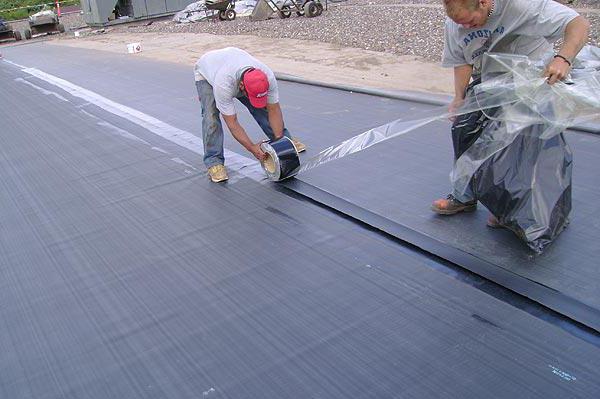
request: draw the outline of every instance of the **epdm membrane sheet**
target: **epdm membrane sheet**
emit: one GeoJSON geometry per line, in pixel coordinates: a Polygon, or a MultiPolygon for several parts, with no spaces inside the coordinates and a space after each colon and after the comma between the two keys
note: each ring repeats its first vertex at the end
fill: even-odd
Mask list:
{"type": "Polygon", "coordinates": [[[156,152],[148,145],[110,133],[78,109],[93,110],[71,98],[66,103],[13,80],[27,77],[12,67],[0,64],[2,102],[12,106],[0,108],[2,124],[0,212],[0,296],[1,397],[14,398],[156,398],[441,397],[596,397],[600,392],[598,348],[424,265],[422,257],[329,212],[247,179],[221,186],[209,184],[204,175],[172,160],[175,155],[198,167],[199,159],[98,110],[97,115],[171,153],[156,152]]]}
{"type": "MultiPolygon", "coordinates": [[[[440,241],[563,294],[600,311],[600,274],[594,260],[599,256],[600,246],[592,244],[598,233],[598,207],[595,200],[600,181],[594,167],[598,162],[600,138],[591,134],[568,133],[568,141],[573,146],[575,162],[572,223],[568,229],[542,257],[533,258],[531,252],[508,231],[491,231],[485,227],[487,212],[483,209],[474,214],[445,218],[436,217],[428,210],[432,200],[445,195],[449,190],[448,175],[451,163],[451,147],[447,123],[437,122],[402,137],[387,141],[370,149],[323,166],[302,175],[299,179],[367,210],[440,241]]],[[[28,66],[41,67],[46,72],[55,74],[116,101],[140,110],[182,129],[200,134],[200,114],[191,72],[185,67],[141,59],[128,55],[118,55],[42,44],[5,49],[8,58],[28,66]]],[[[288,128],[310,146],[304,159],[320,150],[373,127],[400,117],[407,119],[432,109],[423,105],[282,82],[281,87],[282,103],[288,128]]],[[[258,127],[246,112],[242,110],[240,117],[254,139],[262,138],[258,127]]],[[[244,153],[230,136],[226,134],[226,147],[244,153]]]]}

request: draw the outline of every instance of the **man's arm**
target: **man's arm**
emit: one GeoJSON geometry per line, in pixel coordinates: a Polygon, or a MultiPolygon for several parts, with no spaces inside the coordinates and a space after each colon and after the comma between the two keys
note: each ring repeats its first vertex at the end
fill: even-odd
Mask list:
{"type": "Polygon", "coordinates": [[[454,79],[455,95],[452,101],[449,106],[449,112],[452,113],[456,112],[462,105],[464,103],[465,93],[470,81],[472,75],[473,67],[472,65],[462,65],[454,68],[454,79]]]}
{"type": "Polygon", "coordinates": [[[236,114],[232,115],[222,115],[230,131],[234,137],[239,143],[256,157],[259,161],[263,161],[266,157],[266,155],[260,147],[260,144],[254,144],[250,139],[244,129],[239,123],[236,114]]]}
{"type": "Polygon", "coordinates": [[[267,104],[267,108],[269,124],[274,133],[275,139],[280,139],[283,135],[284,123],[281,109],[279,103],[274,103],[272,104],[267,104]]]}
{"type": "MultiPolygon", "coordinates": [[[[565,30],[563,44],[558,54],[564,57],[571,63],[586,43],[588,39],[590,24],[588,20],[581,16],[579,16],[569,22],[565,30]]],[[[564,79],[570,71],[571,67],[564,59],[556,56],[547,67],[543,76],[548,78],[548,83],[553,84],[560,80],[564,79]]]]}

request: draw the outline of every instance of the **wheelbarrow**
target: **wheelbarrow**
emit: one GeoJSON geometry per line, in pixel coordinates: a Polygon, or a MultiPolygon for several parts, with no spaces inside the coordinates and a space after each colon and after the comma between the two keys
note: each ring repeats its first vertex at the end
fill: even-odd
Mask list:
{"type": "Polygon", "coordinates": [[[324,9],[324,7],[320,0],[287,0],[280,6],[273,0],[267,0],[277,9],[277,13],[280,18],[289,18],[294,11],[298,16],[315,17],[321,15],[324,9]]]}
{"type": "Polygon", "coordinates": [[[225,21],[225,20],[230,21],[235,20],[236,16],[235,7],[235,0],[206,0],[205,4],[208,11],[209,10],[214,10],[218,11],[218,16],[220,20],[225,21]]]}

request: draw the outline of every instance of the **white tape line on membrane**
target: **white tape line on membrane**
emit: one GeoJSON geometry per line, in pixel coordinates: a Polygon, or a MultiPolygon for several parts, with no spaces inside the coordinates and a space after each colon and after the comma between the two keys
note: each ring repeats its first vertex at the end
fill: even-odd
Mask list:
{"type": "MultiPolygon", "coordinates": [[[[191,133],[175,127],[147,114],[104,97],[99,94],[79,86],[68,81],[35,68],[29,68],[6,60],[4,61],[19,68],[26,73],[53,85],[76,97],[80,98],[106,111],[123,118],[161,137],[202,156],[204,155],[202,139],[191,133]]],[[[225,149],[224,153],[228,169],[257,181],[265,181],[265,175],[259,163],[255,160],[246,157],[229,150],[225,149]]]]}

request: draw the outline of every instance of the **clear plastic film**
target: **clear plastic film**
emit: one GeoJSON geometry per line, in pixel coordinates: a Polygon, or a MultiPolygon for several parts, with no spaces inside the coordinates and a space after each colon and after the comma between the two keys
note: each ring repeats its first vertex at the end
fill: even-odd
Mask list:
{"type": "Polygon", "coordinates": [[[570,78],[550,86],[542,76],[544,70],[552,55],[538,62],[532,62],[525,57],[491,54],[486,57],[481,84],[473,86],[468,93],[468,101],[484,104],[473,114],[460,114],[452,128],[454,140],[475,133],[472,141],[458,150],[455,145],[455,163],[451,175],[451,179],[455,196],[462,199],[479,199],[502,224],[512,230],[536,252],[541,253],[560,233],[568,225],[571,208],[572,155],[563,133],[569,126],[597,118],[600,113],[600,65],[593,59],[582,57],[586,55],[599,55],[592,49],[586,49],[576,64],[570,78]],[[488,98],[505,96],[505,105],[498,107],[487,107],[488,98]],[[483,118],[472,118],[480,113],[483,118]]]}
{"type": "Polygon", "coordinates": [[[477,99],[479,100],[472,99],[466,103],[458,110],[450,114],[446,106],[437,108],[420,113],[419,118],[403,119],[398,119],[387,124],[376,127],[333,146],[329,147],[307,161],[302,165],[298,173],[301,173],[346,156],[355,153],[359,152],[381,142],[406,134],[413,132],[430,123],[441,120],[444,121],[454,116],[468,114],[473,112],[480,111],[482,107],[489,108],[493,108],[511,104],[516,101],[508,97],[503,93],[496,93],[477,99]]]}
{"type": "Polygon", "coordinates": [[[540,252],[566,227],[570,210],[571,174],[571,152],[563,136],[565,129],[576,124],[600,119],[600,48],[587,46],[573,63],[573,70],[568,78],[551,86],[542,75],[545,67],[551,60],[552,54],[539,61],[533,61],[523,56],[499,54],[487,54],[483,63],[482,82],[469,87],[464,104],[458,111],[451,113],[445,108],[435,109],[410,120],[400,119],[372,129],[321,152],[303,165],[298,174],[326,163],[363,150],[383,141],[416,131],[432,122],[451,118],[455,121],[452,129],[455,157],[451,178],[455,195],[460,198],[477,198],[498,218],[501,223],[512,230],[534,250],[540,252]]]}

